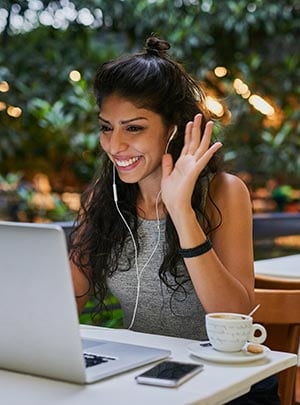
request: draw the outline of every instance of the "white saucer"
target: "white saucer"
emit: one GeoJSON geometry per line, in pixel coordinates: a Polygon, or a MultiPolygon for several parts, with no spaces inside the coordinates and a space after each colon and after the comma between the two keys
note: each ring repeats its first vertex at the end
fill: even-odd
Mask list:
{"type": "Polygon", "coordinates": [[[215,350],[209,343],[205,342],[201,342],[202,346],[199,341],[196,343],[190,344],[187,348],[190,352],[192,354],[202,359],[211,361],[215,362],[228,363],[245,363],[252,362],[265,357],[270,349],[266,346],[260,345],[264,350],[260,353],[251,353],[245,350],[245,349],[238,352],[223,352],[215,350]]]}

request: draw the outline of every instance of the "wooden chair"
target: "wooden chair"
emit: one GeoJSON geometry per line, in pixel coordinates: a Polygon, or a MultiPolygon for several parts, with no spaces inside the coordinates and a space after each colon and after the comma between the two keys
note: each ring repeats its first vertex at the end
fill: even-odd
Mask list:
{"type": "Polygon", "coordinates": [[[298,279],[289,278],[277,277],[273,277],[261,274],[256,273],[255,276],[255,286],[256,288],[267,289],[283,289],[292,290],[296,289],[300,290],[300,278],[298,279]]]}
{"type": "MultiPolygon", "coordinates": [[[[265,344],[273,350],[295,353],[298,353],[300,338],[300,289],[289,290],[287,289],[274,289],[268,288],[264,289],[256,288],[255,293],[256,304],[260,303],[260,307],[254,315],[254,321],[264,324],[267,330],[268,336],[265,344]]],[[[293,405],[295,400],[296,379],[297,365],[279,373],[279,393],[282,405],[293,405]]]]}

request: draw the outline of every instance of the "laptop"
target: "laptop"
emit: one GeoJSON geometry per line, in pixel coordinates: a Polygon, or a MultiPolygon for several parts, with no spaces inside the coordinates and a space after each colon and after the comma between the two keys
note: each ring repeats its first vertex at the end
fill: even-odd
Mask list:
{"type": "Polygon", "coordinates": [[[68,258],[66,239],[63,229],[59,225],[4,222],[0,220],[0,363],[0,368],[35,375],[82,384],[94,382],[120,373],[170,356],[171,352],[167,350],[98,339],[81,339],[79,322],[68,258]]]}

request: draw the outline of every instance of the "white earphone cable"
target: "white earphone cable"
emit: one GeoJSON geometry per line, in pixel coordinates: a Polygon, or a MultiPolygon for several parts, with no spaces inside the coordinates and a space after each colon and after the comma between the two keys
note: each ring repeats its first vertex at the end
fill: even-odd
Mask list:
{"type": "Polygon", "coordinates": [[[160,242],[160,222],[159,217],[158,206],[159,198],[161,194],[161,190],[157,195],[155,205],[157,224],[157,230],[158,230],[156,243],[152,252],[143,266],[140,271],[138,265],[138,252],[137,245],[130,227],[127,222],[119,208],[118,204],[117,189],[115,181],[115,166],[113,166],[113,193],[115,205],[118,212],[121,218],[126,226],[128,230],[133,243],[134,249],[134,253],[135,265],[137,281],[137,290],[135,304],[131,321],[127,329],[131,329],[134,323],[137,311],[139,299],[141,281],[141,277],[144,270],[147,266],[152,258],[158,247],[160,242]]]}

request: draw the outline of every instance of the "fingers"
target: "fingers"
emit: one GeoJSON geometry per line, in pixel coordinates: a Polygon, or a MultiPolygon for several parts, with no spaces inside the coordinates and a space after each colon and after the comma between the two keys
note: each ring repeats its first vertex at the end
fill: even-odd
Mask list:
{"type": "Polygon", "coordinates": [[[191,121],[186,124],[185,132],[184,145],[184,146],[181,153],[183,155],[188,153],[189,146],[191,139],[191,134],[193,125],[193,121],[191,121]]]}
{"type": "Polygon", "coordinates": [[[213,124],[214,125],[212,121],[208,121],[205,127],[205,128],[201,141],[194,153],[196,158],[200,157],[208,150],[210,145],[213,128],[213,124]]]}
{"type": "Polygon", "coordinates": [[[188,134],[189,141],[188,145],[187,152],[188,153],[193,155],[198,148],[201,140],[201,128],[202,116],[201,114],[197,114],[194,119],[192,123],[192,125],[188,126],[189,133],[188,134]]]}
{"type": "Polygon", "coordinates": [[[187,122],[185,133],[185,142],[184,146],[182,150],[181,156],[188,155],[192,155],[195,159],[196,163],[200,166],[198,167],[205,166],[214,154],[222,145],[220,142],[216,142],[215,144],[211,145],[211,141],[213,129],[213,124],[212,120],[207,122],[204,129],[203,134],[201,130],[202,116],[201,114],[196,114],[194,121],[187,122]]]}
{"type": "Polygon", "coordinates": [[[169,154],[164,154],[162,158],[162,179],[166,179],[171,173],[173,169],[173,160],[171,155],[169,154]]]}
{"type": "Polygon", "coordinates": [[[203,135],[201,129],[202,118],[202,114],[197,114],[194,119],[194,120],[187,123],[185,131],[185,142],[184,146],[182,150],[182,155],[186,154],[190,154],[194,155],[195,153],[200,154],[204,153],[209,147],[211,141],[211,137],[213,128],[213,122],[211,121],[207,122],[203,135]]]}
{"type": "Polygon", "coordinates": [[[202,170],[208,163],[214,154],[223,146],[221,142],[216,142],[210,147],[202,154],[200,155],[198,151],[197,152],[195,155],[196,159],[196,166],[202,170]],[[199,154],[199,157],[196,156],[199,154]]]}

